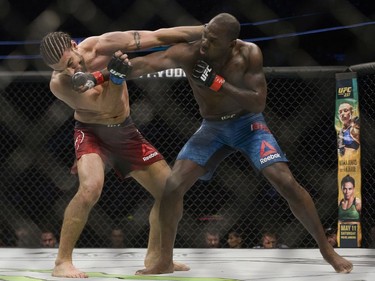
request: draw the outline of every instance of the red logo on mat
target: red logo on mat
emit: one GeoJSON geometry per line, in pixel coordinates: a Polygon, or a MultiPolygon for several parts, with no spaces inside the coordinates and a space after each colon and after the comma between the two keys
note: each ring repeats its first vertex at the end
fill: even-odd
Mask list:
{"type": "Polygon", "coordinates": [[[276,154],[277,152],[275,148],[270,144],[266,141],[262,141],[261,147],[260,150],[260,157],[262,158],[266,157],[271,154],[276,154]]]}

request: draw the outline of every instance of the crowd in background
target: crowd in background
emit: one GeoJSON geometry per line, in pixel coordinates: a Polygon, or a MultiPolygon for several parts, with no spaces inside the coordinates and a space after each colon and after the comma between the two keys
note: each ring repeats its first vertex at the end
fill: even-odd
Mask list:
{"type": "MultiPolygon", "coordinates": [[[[243,248],[266,249],[278,248],[279,249],[286,249],[291,247],[283,243],[283,240],[278,233],[272,230],[263,230],[259,233],[258,242],[248,243],[248,235],[242,231],[237,229],[230,230],[228,233],[221,233],[218,229],[211,227],[202,229],[202,234],[197,242],[190,248],[225,248],[236,249],[243,248]]],[[[13,232],[9,229],[2,228],[0,234],[0,247],[38,248],[58,248],[59,242],[59,232],[49,227],[40,229],[32,228],[29,226],[25,225],[19,227],[13,232]]],[[[120,226],[113,226],[105,239],[102,240],[102,245],[88,242],[82,245],[82,247],[113,248],[135,248],[139,247],[139,243],[132,244],[131,234],[127,233],[124,227],[120,226]]],[[[329,227],[324,230],[330,244],[334,247],[338,247],[337,236],[337,228],[329,227]]],[[[369,236],[371,242],[368,248],[375,248],[375,225],[370,230],[369,236]]],[[[147,236],[143,238],[147,241],[147,236]]]]}

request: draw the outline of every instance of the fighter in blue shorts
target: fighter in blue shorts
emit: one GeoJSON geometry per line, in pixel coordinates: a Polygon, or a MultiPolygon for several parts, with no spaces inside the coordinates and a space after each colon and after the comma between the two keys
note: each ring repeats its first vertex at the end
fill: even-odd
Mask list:
{"type": "Polygon", "coordinates": [[[248,113],[242,116],[236,117],[222,121],[216,121],[204,120],[200,127],[184,146],[178,156],[176,160],[190,160],[207,169],[207,173],[199,178],[203,180],[210,180],[216,168],[221,161],[231,154],[237,151],[241,151],[258,171],[276,162],[286,162],[288,161],[278,145],[274,137],[268,128],[261,113],[255,114],[248,113]]]}
{"type": "Polygon", "coordinates": [[[172,172],[167,181],[160,208],[161,240],[162,254],[154,266],[137,272],[140,274],[156,274],[173,272],[173,248],[178,224],[183,214],[183,196],[199,178],[209,179],[217,164],[225,157],[234,151],[240,150],[287,201],[293,213],[301,222],[315,239],[325,260],[338,272],[349,273],[352,269],[352,263],[337,254],[327,240],[315,206],[309,193],[296,181],[289,168],[286,159],[266,125],[262,113],[266,105],[267,85],[263,71],[263,59],[261,51],[257,45],[237,39],[240,31],[240,23],[230,14],[218,14],[205,27],[201,40],[191,43],[179,43],[165,50],[131,60],[133,70],[131,75],[135,77],[165,69],[180,67],[184,70],[204,120],[201,126],[184,147],[173,167],[172,172]]]}

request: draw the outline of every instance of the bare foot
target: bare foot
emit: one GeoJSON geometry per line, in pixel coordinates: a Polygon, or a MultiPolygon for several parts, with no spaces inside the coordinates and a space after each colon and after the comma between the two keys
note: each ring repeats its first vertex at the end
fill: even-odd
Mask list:
{"type": "Polygon", "coordinates": [[[79,270],[75,267],[73,265],[71,262],[64,262],[60,264],[55,266],[54,270],[53,268],[52,276],[57,277],[76,278],[88,278],[88,275],[85,273],[79,270]]]}
{"type": "Polygon", "coordinates": [[[351,272],[353,268],[353,264],[349,261],[339,255],[334,251],[333,251],[328,254],[322,254],[325,260],[334,268],[337,273],[349,273],[351,272]]]}
{"type": "Polygon", "coordinates": [[[190,269],[191,268],[187,265],[179,262],[174,261],[173,263],[174,267],[174,271],[189,271],[190,269]]]}
{"type": "Polygon", "coordinates": [[[136,271],[135,275],[141,275],[156,274],[160,274],[173,273],[175,265],[173,264],[168,265],[159,263],[158,263],[153,266],[149,267],[136,271]]]}

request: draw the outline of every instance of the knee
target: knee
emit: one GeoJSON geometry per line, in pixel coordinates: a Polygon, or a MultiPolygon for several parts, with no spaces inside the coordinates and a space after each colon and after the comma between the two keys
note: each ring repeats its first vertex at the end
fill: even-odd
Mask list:
{"type": "Polygon", "coordinates": [[[186,191],[185,192],[186,188],[187,185],[183,178],[175,174],[171,174],[168,178],[166,182],[165,190],[164,191],[164,195],[166,195],[176,197],[183,197],[186,191]]]}
{"type": "Polygon", "coordinates": [[[275,186],[278,191],[283,197],[289,201],[290,200],[297,200],[301,197],[301,192],[305,191],[298,183],[292,175],[291,174],[286,176],[279,180],[275,186]]]}
{"type": "Polygon", "coordinates": [[[298,183],[289,169],[285,163],[279,163],[268,167],[264,170],[264,174],[269,181],[275,188],[289,203],[298,202],[302,202],[306,196],[309,196],[306,190],[298,183]]]}
{"type": "Polygon", "coordinates": [[[87,182],[80,183],[79,189],[76,195],[76,196],[80,201],[83,206],[87,206],[90,207],[94,206],[99,199],[101,195],[103,184],[99,181],[85,181],[87,182]]]}

